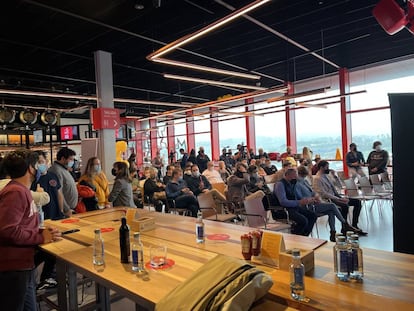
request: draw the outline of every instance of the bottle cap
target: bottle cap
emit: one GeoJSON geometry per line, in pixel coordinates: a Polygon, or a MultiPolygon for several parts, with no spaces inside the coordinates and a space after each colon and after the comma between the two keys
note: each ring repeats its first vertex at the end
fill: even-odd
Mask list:
{"type": "Polygon", "coordinates": [[[126,217],[124,215],[123,217],[122,215],[121,220],[122,225],[126,225],[127,221],[126,217]]]}
{"type": "Polygon", "coordinates": [[[354,232],[352,231],[346,231],[346,236],[350,236],[354,234],[354,232]]]}
{"type": "Polygon", "coordinates": [[[359,236],[357,234],[353,234],[352,236],[351,234],[351,239],[354,240],[359,240],[359,236]]]}
{"type": "Polygon", "coordinates": [[[346,239],[345,236],[341,236],[343,235],[337,237],[337,242],[345,242],[346,239]]]}
{"type": "Polygon", "coordinates": [[[95,234],[100,233],[101,233],[101,230],[99,229],[95,229],[94,232],[95,234]]]}
{"type": "Polygon", "coordinates": [[[299,257],[300,255],[300,250],[298,249],[293,249],[292,252],[292,256],[296,256],[299,257]]]}
{"type": "Polygon", "coordinates": [[[133,238],[137,238],[140,237],[140,232],[135,232],[133,236],[135,237],[133,238]]]}

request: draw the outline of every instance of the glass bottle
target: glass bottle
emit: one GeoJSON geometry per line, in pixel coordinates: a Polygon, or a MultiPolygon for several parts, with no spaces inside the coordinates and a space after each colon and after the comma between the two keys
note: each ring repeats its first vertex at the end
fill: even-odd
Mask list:
{"type": "Polygon", "coordinates": [[[306,299],[305,295],[305,291],[304,278],[305,270],[304,266],[301,261],[300,254],[300,249],[292,249],[292,262],[289,268],[290,276],[290,281],[291,297],[296,300],[304,301],[306,299]]]}
{"type": "Polygon", "coordinates": [[[205,239],[204,228],[203,217],[202,212],[200,209],[197,213],[196,227],[195,232],[196,230],[196,242],[199,243],[204,243],[205,239]]]}
{"type": "Polygon", "coordinates": [[[39,228],[44,228],[44,212],[41,205],[37,205],[39,216],[39,228]]]}
{"type": "Polygon", "coordinates": [[[105,267],[104,254],[104,241],[101,236],[101,231],[100,229],[96,229],[94,230],[95,236],[93,246],[93,262],[95,270],[99,272],[103,271],[105,267]]]}
{"type": "Polygon", "coordinates": [[[119,235],[120,251],[120,255],[121,263],[129,263],[130,259],[130,239],[129,234],[130,230],[127,221],[126,217],[122,217],[121,220],[121,225],[119,229],[119,235]]]}
{"type": "Polygon", "coordinates": [[[351,237],[354,233],[353,231],[352,231],[346,231],[346,241],[349,245],[351,237]]]}
{"type": "Polygon", "coordinates": [[[333,245],[333,250],[334,266],[334,273],[336,274],[338,270],[337,253],[337,248],[338,238],[339,236],[343,236],[342,233],[336,233],[335,236],[335,240],[336,242],[334,246],[333,245]]]}
{"type": "Polygon", "coordinates": [[[134,236],[134,240],[132,246],[132,270],[134,271],[141,272],[145,270],[144,268],[143,249],[143,245],[140,239],[140,233],[135,231],[134,236]]]}
{"type": "Polygon", "coordinates": [[[351,259],[351,264],[350,277],[351,279],[359,281],[363,279],[363,252],[361,248],[359,246],[359,236],[355,234],[351,236],[351,245],[350,249],[351,259]]]}
{"type": "Polygon", "coordinates": [[[346,241],[346,239],[344,236],[340,236],[337,238],[336,251],[337,270],[336,275],[340,281],[348,281],[349,279],[349,250],[350,248],[346,241]]]}

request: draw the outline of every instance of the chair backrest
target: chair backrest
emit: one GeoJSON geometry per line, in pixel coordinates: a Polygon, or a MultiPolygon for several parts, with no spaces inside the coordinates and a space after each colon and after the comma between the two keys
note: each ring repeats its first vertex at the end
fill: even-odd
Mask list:
{"type": "Polygon", "coordinates": [[[380,174],[381,180],[384,182],[391,182],[391,180],[390,180],[388,172],[384,172],[380,174]]]}
{"type": "Polygon", "coordinates": [[[351,178],[347,179],[344,180],[345,186],[347,191],[352,190],[358,190],[357,185],[356,185],[354,180],[351,178]]]}
{"type": "Polygon", "coordinates": [[[369,177],[373,185],[382,185],[381,178],[380,180],[380,175],[378,174],[372,174],[374,175],[370,175],[369,177]]]}
{"type": "Polygon", "coordinates": [[[252,198],[244,201],[244,205],[245,211],[247,215],[246,217],[247,221],[249,227],[253,227],[260,228],[265,226],[265,220],[267,216],[267,213],[264,208],[261,198],[252,198]],[[249,216],[249,214],[252,215],[258,215],[256,216],[249,216]]]}
{"type": "Polygon", "coordinates": [[[204,218],[206,218],[212,216],[216,214],[215,210],[216,206],[214,199],[211,193],[209,192],[207,193],[202,193],[197,196],[197,199],[204,218]]]}
{"type": "Polygon", "coordinates": [[[224,182],[220,183],[217,183],[211,184],[213,189],[215,189],[221,193],[221,194],[225,195],[227,186],[224,182]]]}
{"type": "Polygon", "coordinates": [[[363,176],[358,179],[361,187],[364,187],[371,188],[371,186],[372,186],[368,177],[367,176],[363,176]]]}

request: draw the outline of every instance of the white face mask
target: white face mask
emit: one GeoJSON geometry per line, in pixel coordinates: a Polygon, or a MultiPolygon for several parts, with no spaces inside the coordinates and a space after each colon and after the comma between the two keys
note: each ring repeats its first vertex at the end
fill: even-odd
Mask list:
{"type": "Polygon", "coordinates": [[[382,150],[382,149],[381,145],[379,145],[375,147],[375,150],[378,152],[382,150]]]}

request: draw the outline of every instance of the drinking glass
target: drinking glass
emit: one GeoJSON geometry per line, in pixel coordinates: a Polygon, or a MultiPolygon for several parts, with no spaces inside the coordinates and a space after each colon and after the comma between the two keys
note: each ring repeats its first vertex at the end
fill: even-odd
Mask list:
{"type": "Polygon", "coordinates": [[[166,263],[167,253],[167,246],[163,245],[156,245],[150,247],[150,263],[152,267],[157,268],[162,266],[166,263]]]}

